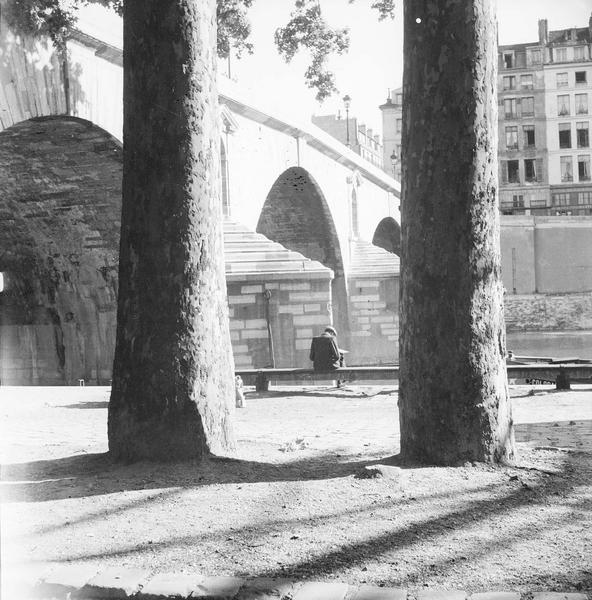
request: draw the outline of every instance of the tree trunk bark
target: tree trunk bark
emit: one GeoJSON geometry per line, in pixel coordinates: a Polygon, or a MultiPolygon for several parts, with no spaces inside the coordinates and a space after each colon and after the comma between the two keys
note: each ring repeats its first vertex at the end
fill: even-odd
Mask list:
{"type": "Polygon", "coordinates": [[[228,324],[222,238],[222,215],[219,197],[219,142],[216,77],[216,0],[126,0],[124,10],[124,169],[116,348],[108,424],[109,449],[115,460],[172,460],[230,451],[235,447],[231,424],[234,402],[234,370],[228,324]]]}
{"type": "Polygon", "coordinates": [[[497,65],[495,8],[493,0],[405,0],[403,169],[400,370],[399,403],[402,459],[414,463],[454,465],[467,461],[506,462],[514,457],[514,439],[505,365],[505,333],[499,238],[500,233],[497,188],[497,65]]]}

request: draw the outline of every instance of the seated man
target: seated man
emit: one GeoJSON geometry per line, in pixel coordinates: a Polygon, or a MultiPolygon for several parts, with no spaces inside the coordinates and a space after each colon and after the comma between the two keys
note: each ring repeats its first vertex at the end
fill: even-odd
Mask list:
{"type": "Polygon", "coordinates": [[[339,368],[344,366],[344,360],[343,355],[340,351],[337,344],[337,334],[335,329],[331,326],[327,326],[322,334],[312,339],[311,347],[309,356],[311,361],[313,361],[313,367],[315,371],[325,371],[339,368]]]}

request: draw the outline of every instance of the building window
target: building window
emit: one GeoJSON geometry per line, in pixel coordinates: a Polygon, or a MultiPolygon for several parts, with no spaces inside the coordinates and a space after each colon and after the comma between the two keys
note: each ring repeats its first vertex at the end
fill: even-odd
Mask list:
{"type": "Polygon", "coordinates": [[[522,116],[534,116],[534,97],[525,97],[521,99],[522,116]]]}
{"type": "Polygon", "coordinates": [[[567,55],[567,48],[563,47],[565,48],[555,48],[554,51],[554,57],[555,61],[560,62],[564,62],[568,60],[567,55]]]}
{"type": "Polygon", "coordinates": [[[590,181],[590,155],[578,155],[578,175],[579,181],[590,181]]]}
{"type": "Polygon", "coordinates": [[[400,134],[402,131],[402,119],[398,119],[400,118],[396,119],[396,133],[400,134]]]}
{"type": "Polygon", "coordinates": [[[400,105],[404,104],[403,103],[403,94],[401,93],[396,93],[395,96],[395,104],[400,105]]]}
{"type": "Polygon", "coordinates": [[[515,98],[510,99],[504,99],[504,108],[505,118],[515,118],[517,115],[517,103],[515,98]]]}
{"type": "Polygon", "coordinates": [[[571,123],[561,123],[558,125],[559,135],[559,148],[571,148],[571,123]]]}
{"type": "Polygon", "coordinates": [[[566,87],[568,86],[568,74],[567,72],[563,72],[561,73],[557,73],[556,76],[556,82],[557,88],[566,87]]]}
{"type": "Polygon", "coordinates": [[[525,181],[529,182],[533,182],[537,181],[536,167],[536,163],[535,159],[525,159],[524,161],[525,177],[525,181]]]}
{"type": "Polygon", "coordinates": [[[576,85],[585,85],[587,82],[587,75],[586,71],[576,71],[575,74],[575,81],[576,85]]]}
{"type": "Polygon", "coordinates": [[[4,273],[0,272],[0,292],[4,291],[4,273]]]}
{"type": "Polygon", "coordinates": [[[528,55],[529,63],[533,65],[539,64],[542,62],[541,57],[541,53],[540,49],[533,49],[528,51],[528,55]]]}
{"type": "Polygon", "coordinates": [[[506,148],[509,150],[518,150],[518,126],[510,126],[505,128],[506,140],[506,148]]]}
{"type": "Polygon", "coordinates": [[[506,90],[512,90],[516,88],[516,77],[514,76],[504,76],[503,79],[503,89],[506,90]]]}
{"type": "Polygon", "coordinates": [[[588,114],[588,96],[587,92],[582,94],[575,94],[575,106],[576,114],[588,114]]]}
{"type": "Polygon", "coordinates": [[[585,46],[576,46],[578,47],[574,47],[574,60],[578,61],[579,60],[585,60],[586,56],[585,51],[585,46]]]}
{"type": "Polygon", "coordinates": [[[560,160],[561,182],[569,182],[573,181],[573,175],[572,156],[560,156],[560,160]]]}
{"type": "Polygon", "coordinates": [[[556,193],[558,194],[553,194],[552,199],[552,205],[555,206],[564,206],[568,205],[569,201],[569,193],[556,193]]]}
{"type": "Polygon", "coordinates": [[[589,147],[589,122],[576,122],[576,128],[577,148],[585,148],[589,147]]]}
{"type": "Polygon", "coordinates": [[[530,90],[534,88],[533,74],[527,74],[525,75],[521,75],[520,80],[521,89],[523,89],[530,90]]]}
{"type": "Polygon", "coordinates": [[[570,114],[570,110],[569,95],[557,95],[557,112],[558,116],[566,116],[570,114]]]}
{"type": "Polygon", "coordinates": [[[512,52],[504,52],[503,56],[503,60],[504,66],[506,69],[513,68],[514,66],[514,53],[512,52]]]}
{"type": "Polygon", "coordinates": [[[592,192],[579,192],[578,195],[578,204],[581,205],[585,205],[592,204],[592,192]]]}
{"type": "Polygon", "coordinates": [[[507,163],[507,174],[509,183],[520,183],[519,170],[519,160],[508,160],[507,163]]]}
{"type": "Polygon", "coordinates": [[[535,147],[535,125],[523,125],[524,141],[524,147],[535,147]]]}
{"type": "Polygon", "coordinates": [[[523,195],[519,194],[521,195],[513,195],[512,198],[512,204],[513,208],[524,208],[524,202],[523,195]]]}

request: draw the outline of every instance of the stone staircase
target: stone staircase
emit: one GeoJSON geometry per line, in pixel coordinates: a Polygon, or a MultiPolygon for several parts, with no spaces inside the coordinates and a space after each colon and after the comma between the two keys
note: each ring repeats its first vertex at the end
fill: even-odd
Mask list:
{"type": "Polygon", "coordinates": [[[398,276],[400,271],[400,260],[398,256],[368,242],[361,240],[355,240],[353,243],[351,261],[349,273],[349,278],[369,278],[367,277],[381,278],[398,276]]]}
{"type": "Polygon", "coordinates": [[[312,277],[314,274],[327,276],[330,270],[319,262],[308,258],[297,252],[290,250],[260,234],[250,230],[246,226],[225,218],[224,225],[224,247],[226,271],[226,276],[238,279],[246,275],[272,273],[292,274],[296,277],[300,274],[312,277]]]}

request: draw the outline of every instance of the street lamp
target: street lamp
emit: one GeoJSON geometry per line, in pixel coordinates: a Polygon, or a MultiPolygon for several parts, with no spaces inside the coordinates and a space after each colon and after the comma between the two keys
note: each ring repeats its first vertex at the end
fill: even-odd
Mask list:
{"type": "Polygon", "coordinates": [[[396,153],[394,149],[392,153],[390,156],[391,163],[393,171],[393,176],[396,180],[396,167],[399,161],[399,158],[396,153]]]}
{"type": "Polygon", "coordinates": [[[349,131],[349,109],[351,102],[351,98],[349,95],[345,95],[342,100],[343,100],[344,105],[346,112],[346,146],[348,147],[350,146],[349,131]]]}

